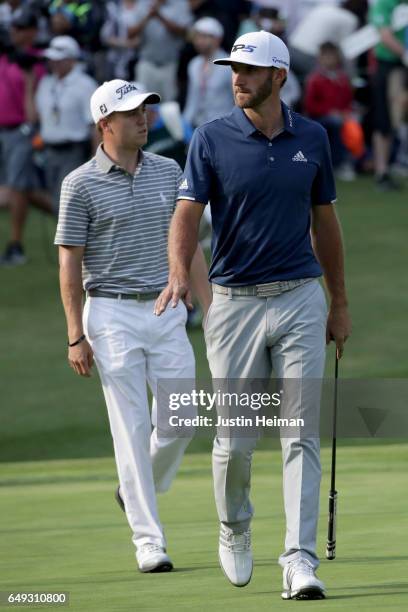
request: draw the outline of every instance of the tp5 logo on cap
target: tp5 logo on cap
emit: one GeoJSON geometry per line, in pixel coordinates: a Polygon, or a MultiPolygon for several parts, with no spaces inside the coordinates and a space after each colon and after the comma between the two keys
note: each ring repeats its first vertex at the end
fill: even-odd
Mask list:
{"type": "Polygon", "coordinates": [[[233,52],[242,51],[252,53],[257,47],[253,45],[252,45],[237,44],[232,47],[232,54],[233,52]]]}

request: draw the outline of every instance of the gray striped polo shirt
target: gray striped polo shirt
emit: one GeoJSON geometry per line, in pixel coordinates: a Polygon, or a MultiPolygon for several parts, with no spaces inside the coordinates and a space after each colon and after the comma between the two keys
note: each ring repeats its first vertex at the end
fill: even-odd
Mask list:
{"type": "Polygon", "coordinates": [[[62,185],[59,216],[55,240],[55,245],[85,246],[82,270],[84,290],[99,288],[107,291],[128,293],[160,290],[166,286],[168,278],[168,267],[167,248],[169,224],[175,207],[176,197],[182,174],[181,170],[176,161],[143,151],[137,171],[132,175],[120,168],[108,157],[100,146],[97,151],[95,157],[72,172],[65,178],[62,185]]]}

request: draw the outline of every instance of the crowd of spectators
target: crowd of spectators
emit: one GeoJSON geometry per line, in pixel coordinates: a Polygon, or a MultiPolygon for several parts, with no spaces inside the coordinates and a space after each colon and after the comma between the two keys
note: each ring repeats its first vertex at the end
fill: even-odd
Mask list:
{"type": "Polygon", "coordinates": [[[98,144],[98,134],[92,125],[88,100],[99,83],[115,78],[133,81],[143,90],[160,92],[162,104],[149,110],[149,150],[173,157],[183,164],[193,130],[203,123],[228,112],[233,105],[229,67],[215,67],[211,60],[227,55],[236,37],[252,30],[267,30],[283,38],[290,48],[291,69],[281,97],[288,105],[322,123],[328,131],[336,173],[340,180],[353,180],[356,172],[373,172],[377,187],[385,191],[400,188],[390,169],[396,162],[401,172],[408,169],[407,87],[408,43],[407,0],[0,0],[0,205],[10,209],[11,229],[10,240],[0,261],[4,265],[24,263],[23,232],[29,204],[55,215],[58,209],[59,191],[64,176],[87,159],[98,144]]]}

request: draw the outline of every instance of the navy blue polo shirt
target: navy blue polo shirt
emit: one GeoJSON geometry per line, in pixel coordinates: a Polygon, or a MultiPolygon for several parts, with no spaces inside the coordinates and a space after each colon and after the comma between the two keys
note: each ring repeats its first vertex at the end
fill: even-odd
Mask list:
{"type": "Polygon", "coordinates": [[[323,272],[313,253],[310,234],[311,206],[333,204],[336,196],[329,144],[325,129],[319,124],[291,111],[286,105],[282,104],[284,127],[282,132],[270,140],[256,128],[238,106],[228,115],[205,124],[195,131],[190,147],[183,180],[180,187],[178,199],[189,199],[204,204],[210,203],[213,227],[212,246],[212,261],[209,274],[210,280],[223,286],[245,286],[276,281],[320,276],[323,272]]]}

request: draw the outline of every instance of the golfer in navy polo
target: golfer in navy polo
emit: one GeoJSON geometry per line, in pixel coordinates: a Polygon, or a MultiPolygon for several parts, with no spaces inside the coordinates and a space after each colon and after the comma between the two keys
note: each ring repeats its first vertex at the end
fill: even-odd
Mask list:
{"type": "MultiPolygon", "coordinates": [[[[342,240],[334,204],[336,196],[327,135],[320,125],[293,112],[280,101],[280,90],[286,80],[289,67],[289,53],[284,43],[272,34],[263,31],[248,33],[237,40],[228,58],[215,60],[216,64],[230,64],[236,106],[230,114],[203,125],[194,133],[169,238],[170,274],[169,283],[156,302],[155,313],[160,315],[170,301],[174,308],[180,299],[189,300],[189,269],[197,244],[199,222],[206,203],[210,203],[213,226],[212,261],[209,275],[213,288],[213,301],[205,323],[207,354],[212,375],[216,379],[269,378],[273,371],[279,379],[319,380],[323,377],[326,343],[334,338],[339,358],[351,329],[345,289],[342,240]],[[318,279],[323,275],[330,301],[328,310],[324,292],[318,279]]],[[[282,437],[284,496],[286,520],[285,549],[278,560],[283,568],[283,598],[311,599],[325,597],[325,585],[314,575],[319,563],[316,551],[316,540],[321,472],[318,437],[282,437]]],[[[218,437],[214,440],[213,461],[215,497],[220,523],[219,556],[222,569],[233,585],[243,586],[250,581],[253,566],[249,525],[254,511],[249,498],[252,455],[257,437],[218,437]]],[[[319,418],[320,385],[314,385],[315,392],[302,395],[301,410],[306,420],[319,418]]]]}

